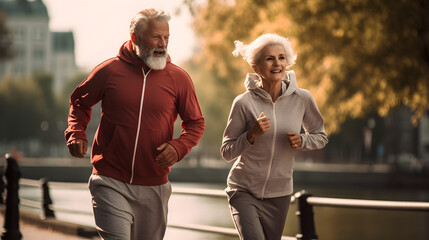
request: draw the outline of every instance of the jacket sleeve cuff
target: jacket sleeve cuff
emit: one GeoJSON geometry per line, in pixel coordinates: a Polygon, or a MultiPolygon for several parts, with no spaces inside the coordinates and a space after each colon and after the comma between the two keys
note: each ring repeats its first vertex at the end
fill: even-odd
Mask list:
{"type": "Polygon", "coordinates": [[[182,145],[179,141],[175,140],[170,140],[172,141],[167,142],[174,147],[177,153],[178,157],[178,161],[180,161],[190,152],[185,150],[187,149],[180,146],[182,145]]]}
{"type": "Polygon", "coordinates": [[[73,140],[77,139],[81,139],[87,141],[88,141],[85,132],[79,131],[69,131],[71,132],[66,132],[65,134],[65,138],[67,143],[73,140]]]}
{"type": "Polygon", "coordinates": [[[306,149],[306,144],[308,136],[308,134],[300,134],[302,141],[301,146],[301,150],[305,151],[306,149]]]}

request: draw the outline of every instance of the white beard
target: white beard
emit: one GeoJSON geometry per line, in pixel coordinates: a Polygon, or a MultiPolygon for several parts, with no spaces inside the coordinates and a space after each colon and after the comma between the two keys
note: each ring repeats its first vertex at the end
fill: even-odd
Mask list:
{"type": "Polygon", "coordinates": [[[168,56],[167,52],[161,57],[157,57],[153,56],[153,50],[152,50],[150,55],[144,60],[145,64],[152,69],[157,70],[161,70],[165,68],[167,62],[167,58],[168,56]]]}
{"type": "Polygon", "coordinates": [[[137,54],[144,62],[148,67],[154,70],[161,70],[165,68],[167,61],[168,56],[168,52],[166,48],[156,48],[149,50],[145,50],[145,49],[140,43],[138,46],[138,50],[137,54]],[[166,53],[162,56],[160,57],[156,57],[152,54],[156,51],[163,51],[166,53]]]}

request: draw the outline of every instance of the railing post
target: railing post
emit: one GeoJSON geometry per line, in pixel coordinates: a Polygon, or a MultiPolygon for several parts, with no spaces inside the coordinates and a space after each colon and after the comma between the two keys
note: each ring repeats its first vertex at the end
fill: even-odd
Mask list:
{"type": "Polygon", "coordinates": [[[19,178],[22,176],[16,161],[10,154],[6,154],[6,162],[5,175],[7,183],[6,187],[7,191],[6,198],[6,209],[5,213],[4,230],[1,239],[4,240],[22,240],[22,235],[19,226],[19,198],[18,194],[19,184],[19,178]]]}
{"type": "Polygon", "coordinates": [[[302,191],[295,194],[295,197],[298,205],[298,209],[296,213],[299,219],[300,233],[296,236],[298,240],[317,240],[318,238],[315,231],[314,216],[313,207],[307,202],[307,198],[311,196],[311,194],[310,194],[305,191],[302,191]]]}
{"type": "Polygon", "coordinates": [[[42,207],[44,215],[43,214],[44,218],[55,218],[55,216],[54,211],[50,208],[53,202],[52,201],[50,196],[48,182],[47,178],[43,178],[39,181],[41,181],[42,193],[42,207]]]}
{"type": "Polygon", "coordinates": [[[0,167],[1,171],[0,172],[0,204],[4,204],[5,203],[4,201],[5,185],[3,177],[4,173],[4,171],[3,167],[0,167]]]}

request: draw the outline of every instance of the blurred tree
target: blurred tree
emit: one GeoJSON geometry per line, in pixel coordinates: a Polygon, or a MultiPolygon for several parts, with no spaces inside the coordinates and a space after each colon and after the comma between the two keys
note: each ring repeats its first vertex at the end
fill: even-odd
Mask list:
{"type": "Polygon", "coordinates": [[[3,60],[12,57],[11,45],[12,43],[11,38],[9,34],[9,30],[7,28],[5,24],[6,22],[5,12],[1,10],[0,11],[0,60],[3,60]]]}
{"type": "Polygon", "coordinates": [[[83,73],[79,72],[73,76],[65,82],[64,87],[62,94],[64,98],[63,98],[67,103],[67,108],[69,103],[69,98],[72,93],[77,86],[90,74],[88,73],[83,73]]]}
{"type": "Polygon", "coordinates": [[[79,73],[81,72],[74,75],[73,76],[65,82],[64,87],[60,96],[58,96],[58,103],[61,110],[60,114],[62,118],[66,121],[67,121],[67,116],[69,108],[69,100],[72,93],[77,86],[85,79],[88,74],[89,73],[79,73]]]}
{"type": "Polygon", "coordinates": [[[27,79],[15,79],[7,77],[1,81],[0,88],[0,124],[1,140],[15,140],[38,139],[45,143],[54,143],[63,139],[62,134],[66,125],[59,126],[61,121],[66,118],[66,111],[58,100],[53,91],[53,79],[51,74],[43,73],[37,73],[33,78],[27,79]]]}
{"type": "MultiPolygon", "coordinates": [[[[5,77],[0,83],[0,142],[9,143],[24,142],[30,140],[38,140],[44,144],[57,144],[61,145],[64,138],[63,134],[67,125],[68,99],[72,91],[85,77],[83,74],[78,74],[67,82],[64,93],[68,97],[61,96],[64,94],[56,95],[53,91],[53,79],[51,74],[43,73],[38,73],[29,79],[13,78],[5,77]]],[[[48,146],[51,145],[45,145],[47,149],[42,149],[41,155],[46,156],[50,154],[48,146]]],[[[90,131],[95,132],[95,127],[92,127],[90,131]]]]}
{"type": "Polygon", "coordinates": [[[5,78],[0,83],[0,141],[7,141],[22,140],[36,138],[41,131],[41,124],[44,120],[48,111],[43,100],[42,92],[35,82],[34,80],[13,79],[5,78]]]}
{"type": "Polygon", "coordinates": [[[335,131],[345,119],[361,117],[375,111],[382,116],[386,116],[393,107],[404,104],[414,110],[414,122],[428,110],[429,65],[429,2],[425,0],[376,0],[354,0],[350,1],[340,0],[295,0],[281,1],[253,0],[209,0],[201,5],[201,1],[184,0],[194,14],[194,26],[201,43],[201,51],[198,58],[193,60],[195,65],[204,65],[211,77],[203,80],[213,80],[212,84],[204,83],[216,87],[213,98],[207,101],[221,108],[218,119],[224,119],[230,109],[223,103],[228,102],[229,107],[234,96],[244,91],[243,80],[246,72],[252,71],[245,61],[233,57],[231,53],[234,49],[233,40],[240,40],[247,44],[263,33],[274,32],[289,38],[298,54],[297,64],[293,68],[297,73],[298,86],[311,90],[324,116],[328,132],[335,131]]]}
{"type": "Polygon", "coordinates": [[[45,103],[46,106],[52,111],[52,110],[56,110],[56,103],[53,90],[53,78],[51,74],[47,73],[39,73],[35,74],[34,79],[35,82],[38,86],[42,94],[42,99],[45,103]]]}
{"type": "Polygon", "coordinates": [[[44,118],[41,124],[41,128],[42,132],[38,136],[43,142],[48,143],[56,143],[64,138],[62,136],[63,128],[62,119],[64,119],[62,106],[55,95],[53,88],[53,76],[48,73],[39,72],[41,73],[36,73],[33,77],[34,81],[41,93],[41,97],[40,101],[42,101],[46,111],[45,110],[44,118]]]}
{"type": "Polygon", "coordinates": [[[222,80],[222,78],[218,77],[215,73],[207,74],[207,70],[203,67],[200,67],[204,64],[198,64],[195,60],[190,60],[182,66],[187,70],[194,81],[196,92],[205,121],[206,127],[204,135],[200,141],[205,147],[207,152],[209,146],[213,146],[218,149],[212,151],[219,153],[218,145],[220,145],[225,125],[227,120],[228,108],[231,104],[230,100],[233,96],[234,91],[222,91],[225,87],[225,85],[220,85],[216,82],[216,78],[222,80]]]}

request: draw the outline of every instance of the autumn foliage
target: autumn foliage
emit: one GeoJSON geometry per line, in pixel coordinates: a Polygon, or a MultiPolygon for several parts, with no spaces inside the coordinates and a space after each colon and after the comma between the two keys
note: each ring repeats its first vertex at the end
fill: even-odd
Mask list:
{"type": "Polygon", "coordinates": [[[233,97],[244,91],[243,82],[245,73],[252,70],[243,59],[233,57],[231,53],[234,49],[234,40],[240,40],[247,44],[263,33],[275,33],[289,37],[298,56],[296,65],[292,68],[297,72],[298,87],[309,89],[314,96],[324,116],[328,132],[334,132],[345,119],[350,118],[362,117],[371,112],[376,112],[381,116],[386,116],[390,110],[400,105],[409,106],[414,112],[414,122],[428,110],[429,69],[429,2],[424,0],[287,0],[210,0],[206,2],[187,0],[186,2],[195,16],[194,27],[198,35],[201,49],[198,55],[193,61],[194,66],[204,66],[205,78],[196,77],[197,85],[211,86],[209,96],[204,93],[205,103],[215,105],[209,107],[218,110],[218,122],[221,118],[226,119],[233,97]]]}

